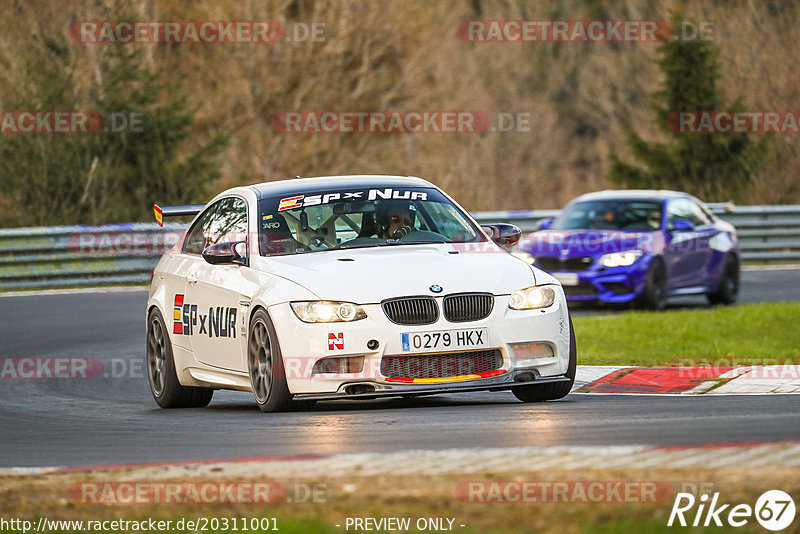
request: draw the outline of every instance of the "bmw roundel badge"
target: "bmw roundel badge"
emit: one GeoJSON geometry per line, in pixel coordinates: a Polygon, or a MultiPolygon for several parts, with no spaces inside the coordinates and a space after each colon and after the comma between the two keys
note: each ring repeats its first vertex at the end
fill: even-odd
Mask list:
{"type": "Polygon", "coordinates": [[[440,285],[438,285],[435,284],[430,286],[430,291],[434,293],[440,293],[444,290],[443,289],[440,285]]]}

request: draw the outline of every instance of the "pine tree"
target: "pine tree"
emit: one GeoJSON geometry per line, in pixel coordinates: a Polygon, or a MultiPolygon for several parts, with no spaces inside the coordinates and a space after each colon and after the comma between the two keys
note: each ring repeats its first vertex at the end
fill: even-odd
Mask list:
{"type": "Polygon", "coordinates": [[[130,131],[66,134],[45,133],[0,135],[0,159],[4,178],[2,194],[12,209],[0,216],[0,224],[13,225],[101,224],[152,219],[152,202],[181,204],[206,201],[210,184],[219,176],[216,157],[226,142],[227,137],[219,133],[201,146],[187,146],[194,119],[194,111],[180,90],[167,95],[162,81],[164,73],[146,64],[139,49],[127,47],[100,47],[94,84],[88,94],[77,90],[74,82],[77,46],[56,48],[32,38],[15,84],[3,94],[4,108],[23,110],[83,110],[100,113],[108,120],[111,116],[142,119],[140,126],[130,131]]]}
{"type": "Polygon", "coordinates": [[[664,75],[663,88],[653,95],[656,122],[660,130],[670,138],[669,143],[647,142],[634,132],[629,133],[628,143],[631,154],[639,165],[632,165],[621,160],[613,151],[610,155],[611,167],[608,178],[611,182],[627,188],[661,188],[687,191],[709,201],[740,200],[745,198],[764,159],[766,143],[752,141],[747,134],[707,133],[681,133],[668,128],[669,113],[684,111],[727,111],[741,109],[738,102],[726,107],[718,85],[720,70],[717,51],[709,41],[700,39],[688,40],[675,39],[664,43],[660,51],[659,66],[664,75]]]}

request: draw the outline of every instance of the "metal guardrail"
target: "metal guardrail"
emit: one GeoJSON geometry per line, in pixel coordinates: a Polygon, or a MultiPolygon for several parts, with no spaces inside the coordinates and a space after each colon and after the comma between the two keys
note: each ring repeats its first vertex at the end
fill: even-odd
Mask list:
{"type": "MultiPolygon", "coordinates": [[[[79,226],[0,229],[0,290],[133,284],[148,283],[153,268],[164,251],[179,239],[187,226],[182,223],[168,223],[161,227],[153,223],[133,223],[95,227],[79,226]]],[[[737,227],[744,263],[800,263],[800,205],[772,206],[738,206],[727,212],[725,204],[708,204],[714,212],[737,227]]],[[[510,211],[478,212],[473,214],[480,223],[509,222],[515,224],[527,232],[534,231],[543,218],[557,216],[560,210],[532,210],[528,211],[510,211]]]]}
{"type": "Polygon", "coordinates": [[[0,290],[131,284],[149,283],[151,273],[160,256],[179,239],[187,225],[179,223],[167,223],[163,228],[154,223],[113,224],[101,227],[73,226],[0,229],[0,290]]]}

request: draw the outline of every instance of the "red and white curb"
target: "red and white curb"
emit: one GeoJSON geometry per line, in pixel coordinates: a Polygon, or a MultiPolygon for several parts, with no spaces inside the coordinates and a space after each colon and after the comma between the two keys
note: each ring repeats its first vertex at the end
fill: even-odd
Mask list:
{"type": "MultiPolygon", "coordinates": [[[[657,468],[714,468],[745,464],[751,467],[800,467],[800,442],[750,443],[695,446],[659,447],[640,445],[614,446],[570,446],[427,450],[413,450],[385,453],[342,454],[326,456],[271,459],[257,458],[226,461],[219,460],[155,465],[129,466],[117,476],[118,480],[148,480],[180,477],[229,478],[233,477],[306,478],[355,476],[396,475],[401,464],[403,475],[418,475],[518,472],[589,470],[600,466],[604,469],[657,468]]],[[[114,471],[117,466],[84,466],[69,468],[20,468],[0,469],[0,475],[34,475],[50,473],[66,473],[114,471]]]]}
{"type": "Polygon", "coordinates": [[[771,365],[765,366],[721,367],[650,367],[582,366],[577,367],[575,384],[572,391],[582,393],[596,393],[681,394],[756,394],[781,393],[800,393],[800,365],[771,365]]]}
{"type": "Polygon", "coordinates": [[[63,474],[75,472],[96,471],[103,471],[110,472],[115,471],[144,470],[150,469],[160,471],[172,469],[179,469],[190,471],[206,466],[242,464],[267,464],[273,462],[294,462],[331,457],[328,455],[299,455],[295,456],[281,456],[255,457],[232,459],[219,459],[191,460],[175,462],[167,462],[119,464],[105,464],[70,466],[24,467],[18,467],[0,468],[0,476],[7,475],[13,476],[36,475],[56,473],[63,474]]]}

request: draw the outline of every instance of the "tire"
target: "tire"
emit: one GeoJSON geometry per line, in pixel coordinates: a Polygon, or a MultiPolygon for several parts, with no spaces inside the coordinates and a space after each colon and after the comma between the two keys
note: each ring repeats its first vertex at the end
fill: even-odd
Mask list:
{"type": "Polygon", "coordinates": [[[527,403],[534,402],[540,402],[559,399],[565,397],[571,390],[574,384],[577,362],[577,351],[574,331],[570,315],[569,319],[570,337],[569,362],[565,376],[569,378],[569,382],[561,382],[538,385],[517,386],[512,389],[512,393],[520,400],[527,403]]]}
{"type": "Polygon", "coordinates": [[[213,395],[213,389],[208,388],[184,386],[180,384],[177,377],[170,338],[162,316],[159,310],[154,309],[148,317],[146,364],[151,392],[156,403],[162,408],[184,408],[203,407],[209,404],[213,395]]]}
{"type": "Polygon", "coordinates": [[[644,308],[656,311],[665,311],[667,302],[667,278],[665,266],[660,259],[654,259],[651,263],[646,274],[645,288],[639,302],[644,308]]]}
{"type": "Polygon", "coordinates": [[[249,331],[247,359],[252,391],[256,402],[261,411],[267,413],[297,410],[301,404],[292,401],[292,397],[288,389],[281,353],[274,327],[266,311],[262,309],[258,309],[251,318],[249,331]]]}
{"type": "Polygon", "coordinates": [[[735,303],[739,289],[739,263],[734,255],[728,255],[726,258],[722,276],[717,291],[707,294],[708,301],[712,305],[731,305],[735,303]]]}

